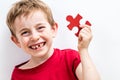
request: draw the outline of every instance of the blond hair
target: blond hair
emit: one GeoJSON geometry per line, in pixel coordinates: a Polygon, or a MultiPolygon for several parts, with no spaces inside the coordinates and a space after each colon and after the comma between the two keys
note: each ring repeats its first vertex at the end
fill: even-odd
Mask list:
{"type": "Polygon", "coordinates": [[[22,0],[18,2],[17,2],[14,4],[13,5],[11,9],[10,10],[7,15],[7,19],[6,22],[11,32],[11,34],[15,36],[14,29],[15,31],[14,27],[14,23],[16,18],[24,14],[26,16],[30,13],[35,10],[42,10],[45,14],[47,19],[51,26],[55,25],[54,24],[54,20],[52,14],[52,12],[48,5],[43,2],[40,0],[22,0]]]}

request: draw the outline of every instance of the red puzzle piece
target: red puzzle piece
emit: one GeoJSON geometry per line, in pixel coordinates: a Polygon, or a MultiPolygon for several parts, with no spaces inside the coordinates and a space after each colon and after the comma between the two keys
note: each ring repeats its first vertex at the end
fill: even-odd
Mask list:
{"type": "MultiPolygon", "coordinates": [[[[78,14],[74,19],[71,15],[68,15],[66,18],[66,20],[70,22],[71,23],[67,26],[70,31],[71,29],[72,31],[73,27],[77,27],[78,28],[78,32],[74,34],[78,37],[79,33],[81,29],[79,26],[80,26],[80,21],[82,18],[82,16],[78,14]]],[[[85,24],[91,26],[91,23],[88,21],[86,21],[85,24]]]]}

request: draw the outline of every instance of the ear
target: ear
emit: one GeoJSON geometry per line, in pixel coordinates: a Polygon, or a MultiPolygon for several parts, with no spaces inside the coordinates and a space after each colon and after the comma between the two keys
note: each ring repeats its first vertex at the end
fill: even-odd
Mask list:
{"type": "Polygon", "coordinates": [[[11,38],[11,39],[17,46],[21,48],[20,43],[17,38],[18,37],[16,37],[12,35],[11,38]]]}
{"type": "Polygon", "coordinates": [[[58,30],[58,25],[59,24],[55,23],[54,24],[52,27],[53,39],[56,35],[58,30]]]}

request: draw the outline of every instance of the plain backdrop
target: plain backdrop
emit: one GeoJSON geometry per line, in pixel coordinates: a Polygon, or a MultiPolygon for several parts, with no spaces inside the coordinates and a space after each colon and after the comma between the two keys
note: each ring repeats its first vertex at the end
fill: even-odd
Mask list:
{"type": "MultiPolygon", "coordinates": [[[[42,0],[44,1],[50,6],[53,12],[54,17],[59,26],[59,30],[57,36],[54,41],[54,47],[61,48],[59,49],[70,48],[78,50],[77,49],[77,37],[73,34],[78,30],[74,28],[72,31],[68,30],[67,25],[70,23],[66,21],[66,17],[67,15],[71,15],[74,17],[79,13],[84,18],[80,21],[83,25],[87,19],[88,20],[92,23],[91,29],[92,27],[93,34],[93,38],[89,47],[89,49],[90,55],[98,70],[102,78],[102,80],[120,80],[120,33],[120,7],[119,0],[42,0]]],[[[27,60],[30,57],[25,53],[12,42],[10,38],[10,32],[6,24],[6,15],[12,4],[19,0],[0,0],[0,80],[10,80],[10,77],[14,66],[22,62],[27,60]]]]}

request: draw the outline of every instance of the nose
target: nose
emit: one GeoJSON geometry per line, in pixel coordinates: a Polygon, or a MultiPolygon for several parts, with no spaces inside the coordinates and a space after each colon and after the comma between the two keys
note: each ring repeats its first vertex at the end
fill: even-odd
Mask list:
{"type": "Polygon", "coordinates": [[[32,41],[36,41],[39,40],[40,36],[40,34],[38,32],[34,31],[33,33],[32,31],[31,39],[32,41]]]}

